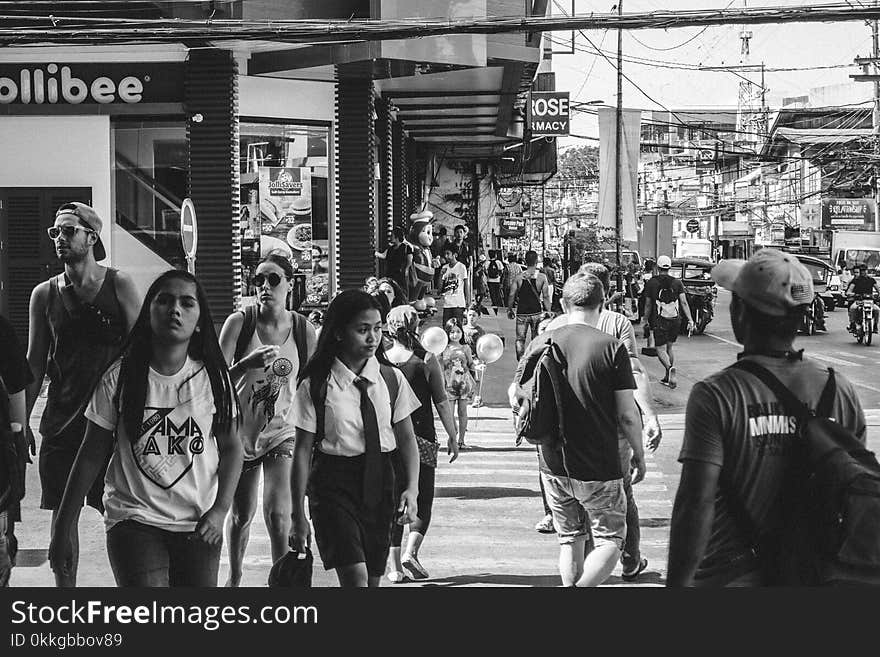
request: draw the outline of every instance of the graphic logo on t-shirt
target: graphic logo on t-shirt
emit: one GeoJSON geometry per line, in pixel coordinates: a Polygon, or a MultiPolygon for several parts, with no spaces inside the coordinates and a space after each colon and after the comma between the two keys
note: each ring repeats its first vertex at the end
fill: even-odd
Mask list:
{"type": "Polygon", "coordinates": [[[455,272],[450,271],[444,276],[443,281],[442,293],[445,295],[452,295],[458,292],[460,285],[460,280],[455,272]]]}
{"type": "Polygon", "coordinates": [[[293,370],[293,364],[288,358],[280,357],[264,369],[264,378],[256,381],[251,388],[250,407],[253,415],[263,417],[263,423],[260,432],[264,431],[275,414],[275,410],[281,389],[287,385],[288,379],[293,370]]]}
{"type": "Polygon", "coordinates": [[[747,406],[749,435],[759,451],[774,454],[780,453],[789,444],[791,437],[797,433],[798,426],[796,417],[787,414],[780,403],[769,403],[751,404],[747,406]]]}
{"type": "Polygon", "coordinates": [[[177,408],[158,408],[146,407],[144,414],[144,419],[138,440],[132,443],[132,450],[139,469],[152,482],[165,489],[173,487],[192,467],[194,459],[204,452],[207,437],[194,418],[177,408]]]}

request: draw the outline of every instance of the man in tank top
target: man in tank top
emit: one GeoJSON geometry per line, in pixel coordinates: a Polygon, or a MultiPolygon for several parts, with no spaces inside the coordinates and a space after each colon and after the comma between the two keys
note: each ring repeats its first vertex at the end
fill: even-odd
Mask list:
{"type": "MultiPolygon", "coordinates": [[[[140,297],[132,279],[127,275],[96,263],[107,257],[100,235],[103,222],[92,208],[81,203],[67,203],[58,209],[53,227],[48,231],[58,257],[64,264],[64,273],[40,284],[33,290],[30,302],[28,361],[35,378],[27,393],[27,413],[29,419],[46,374],[50,377],[47,398],[39,429],[41,436],[39,467],[42,492],[41,508],[53,511],[53,522],[61,501],[66,482],[85,432],[84,407],[103,372],[118,352],[140,309],[140,297]]],[[[102,512],[103,474],[87,496],[87,503],[102,512]]],[[[68,576],[55,572],[58,586],[76,586],[76,555],[73,568],[68,576]]],[[[74,550],[79,545],[74,535],[74,550]]]]}

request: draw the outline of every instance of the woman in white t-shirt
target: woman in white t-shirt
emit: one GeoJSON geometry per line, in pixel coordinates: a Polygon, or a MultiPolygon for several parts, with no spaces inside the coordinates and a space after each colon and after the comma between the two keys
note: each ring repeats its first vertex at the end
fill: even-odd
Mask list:
{"type": "Polygon", "coordinates": [[[85,437],[68,481],[52,535],[49,556],[53,570],[68,572],[74,550],[74,520],[85,494],[109,457],[103,499],[109,558],[118,587],[216,586],[225,517],[230,506],[241,469],[242,447],[237,435],[238,402],[218,341],[205,294],[195,278],[183,270],[166,271],[152,284],[119,359],[112,363],[97,384],[85,414],[88,421],[85,437]]]}
{"type": "Polygon", "coordinates": [[[421,404],[401,371],[389,363],[383,351],[382,319],[374,297],[361,290],[344,290],[328,306],[316,351],[301,374],[292,413],[297,428],[293,469],[293,532],[290,545],[299,552],[305,552],[309,542],[309,524],[303,503],[308,485],[310,515],[314,526],[317,545],[326,570],[335,570],[341,587],[377,587],[389,556],[392,522],[405,524],[416,521],[419,471],[419,456],[410,416],[421,404]],[[400,494],[396,500],[393,461],[397,450],[405,478],[396,487],[400,494]]]}
{"type": "Polygon", "coordinates": [[[287,552],[291,512],[291,489],[290,480],[295,431],[289,412],[295,393],[300,364],[305,362],[314,350],[316,339],[314,328],[303,316],[287,310],[288,298],[293,288],[294,270],[289,260],[281,253],[270,253],[258,264],[253,280],[258,292],[258,303],[256,308],[230,314],[221,330],[220,343],[241,403],[242,413],[240,436],[244,450],[244,463],[231,510],[227,536],[230,570],[226,586],[239,586],[242,574],[242,564],[249,537],[250,527],[257,506],[261,472],[263,476],[262,509],[269,537],[273,564],[287,552]]]}

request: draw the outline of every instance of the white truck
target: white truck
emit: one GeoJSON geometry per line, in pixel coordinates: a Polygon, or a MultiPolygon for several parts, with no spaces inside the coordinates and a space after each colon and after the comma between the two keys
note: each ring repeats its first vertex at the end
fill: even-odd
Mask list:
{"type": "Polygon", "coordinates": [[[880,272],[880,232],[855,230],[851,231],[837,230],[832,233],[830,254],[832,263],[840,277],[841,285],[845,289],[852,277],[852,268],[857,265],[866,264],[869,270],[869,274],[875,276],[880,272]]]}

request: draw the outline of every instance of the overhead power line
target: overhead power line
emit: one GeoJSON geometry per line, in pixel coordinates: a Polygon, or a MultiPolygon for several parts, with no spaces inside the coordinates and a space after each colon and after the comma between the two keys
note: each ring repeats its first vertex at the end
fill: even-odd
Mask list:
{"type": "Polygon", "coordinates": [[[461,34],[527,33],[557,31],[618,29],[622,30],[665,29],[736,24],[746,25],[776,23],[858,21],[880,19],[880,6],[856,7],[839,2],[817,5],[777,6],[753,8],[669,10],[620,14],[605,13],[571,16],[516,16],[461,19],[426,19],[422,18],[330,20],[144,19],[34,15],[33,11],[23,14],[7,10],[0,18],[8,26],[0,29],[0,44],[117,42],[124,41],[153,42],[172,42],[184,39],[237,40],[267,40],[279,42],[319,42],[346,39],[367,41],[461,34]]]}

